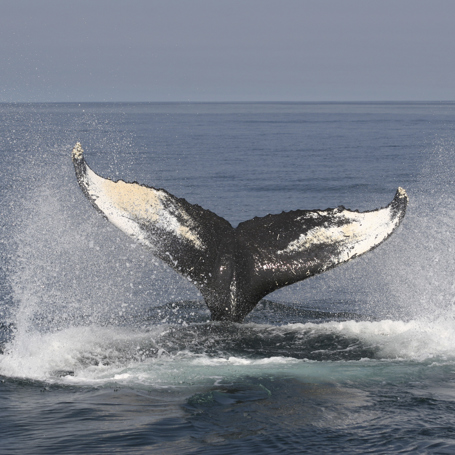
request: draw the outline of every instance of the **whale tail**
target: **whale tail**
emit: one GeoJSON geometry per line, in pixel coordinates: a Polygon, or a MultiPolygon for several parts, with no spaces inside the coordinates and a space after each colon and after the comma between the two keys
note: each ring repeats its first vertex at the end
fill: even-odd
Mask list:
{"type": "Polygon", "coordinates": [[[78,142],[71,153],[78,183],[93,206],[111,222],[128,235],[147,247],[174,270],[190,279],[198,288],[211,312],[212,319],[241,322],[262,298],[275,290],[323,272],[373,249],[388,238],[400,224],[405,214],[408,198],[404,190],[399,187],[391,203],[383,208],[367,212],[351,211],[341,206],[335,209],[317,210],[298,210],[252,219],[241,223],[234,229],[227,220],[210,211],[174,196],[163,189],[157,189],[134,182],[114,181],[101,177],[91,170],[85,161],[81,146],[78,142]]]}

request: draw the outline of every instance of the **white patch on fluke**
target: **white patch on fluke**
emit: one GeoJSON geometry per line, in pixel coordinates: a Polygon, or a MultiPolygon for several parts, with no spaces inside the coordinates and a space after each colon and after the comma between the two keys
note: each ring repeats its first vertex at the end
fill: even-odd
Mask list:
{"type": "MultiPolygon", "coordinates": [[[[299,238],[289,243],[287,247],[283,250],[278,251],[278,254],[289,254],[294,252],[298,252],[321,245],[333,245],[337,247],[338,253],[337,257],[331,258],[331,265],[341,263],[366,252],[382,242],[392,233],[399,223],[399,217],[394,217],[391,206],[383,209],[371,212],[361,213],[348,211],[334,212],[330,214],[332,221],[324,226],[318,226],[299,236],[299,238]]],[[[320,214],[328,215],[328,212],[320,212],[320,214]]],[[[303,225],[306,221],[302,220],[303,225]]]]}
{"type": "MultiPolygon", "coordinates": [[[[140,242],[154,249],[158,246],[152,242],[159,239],[151,239],[150,232],[145,230],[142,225],[148,225],[168,232],[180,239],[188,241],[197,249],[203,250],[204,246],[196,231],[196,225],[189,215],[170,198],[166,192],[140,185],[136,183],[127,183],[121,180],[116,182],[100,177],[86,165],[86,172],[83,177],[83,184],[90,198],[93,202],[108,219],[112,223],[124,232],[140,242]],[[183,222],[179,222],[178,216],[183,222]]],[[[72,154],[77,159],[82,158],[82,150],[77,143],[72,154]]]]}

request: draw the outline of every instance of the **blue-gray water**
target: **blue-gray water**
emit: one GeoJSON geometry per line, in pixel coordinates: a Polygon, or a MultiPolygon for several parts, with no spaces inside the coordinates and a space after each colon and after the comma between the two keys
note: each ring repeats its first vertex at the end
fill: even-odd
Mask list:
{"type": "Polygon", "coordinates": [[[274,104],[99,104],[1,104],[0,114],[0,454],[123,453],[196,454],[305,453],[435,453],[455,453],[455,268],[453,240],[455,216],[455,103],[274,104]],[[249,218],[294,209],[321,209],[343,205],[352,209],[368,210],[387,205],[399,185],[406,189],[411,200],[404,223],[386,243],[366,255],[326,273],[268,295],[242,325],[212,323],[196,289],[99,216],[77,186],[70,157],[72,146],[80,140],[90,166],[103,176],[158,186],[227,218],[234,225],[249,218]]]}

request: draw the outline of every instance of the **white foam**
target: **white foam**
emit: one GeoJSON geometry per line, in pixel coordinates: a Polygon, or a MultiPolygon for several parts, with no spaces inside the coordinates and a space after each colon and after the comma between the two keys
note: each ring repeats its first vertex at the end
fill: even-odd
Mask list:
{"type": "Polygon", "coordinates": [[[216,382],[246,375],[274,375],[287,373],[316,381],[334,378],[368,375],[368,367],[398,363],[410,364],[455,363],[453,348],[455,341],[455,321],[451,318],[435,321],[414,320],[409,322],[388,320],[373,322],[359,322],[355,321],[295,324],[278,327],[263,325],[249,324],[252,329],[260,331],[266,338],[271,332],[274,336],[291,332],[298,336],[333,334],[358,338],[363,345],[375,348],[376,356],[372,360],[324,362],[292,358],[292,346],[286,356],[269,355],[265,352],[262,356],[216,355],[183,350],[169,354],[160,349],[160,336],[167,334],[168,326],[154,327],[151,331],[135,331],[126,328],[74,327],[53,333],[21,332],[6,346],[4,354],[0,356],[0,374],[5,376],[82,385],[108,385],[117,384],[163,388],[188,387],[194,385],[210,385],[216,382]]]}
{"type": "Polygon", "coordinates": [[[115,328],[92,327],[75,327],[52,333],[27,332],[18,334],[6,347],[4,355],[0,356],[0,373],[6,376],[19,377],[41,380],[48,380],[53,378],[56,372],[62,372],[66,371],[81,375],[81,379],[85,375],[94,379],[109,370],[108,376],[118,368],[122,368],[130,362],[141,361],[141,347],[153,348],[153,339],[151,334],[135,332],[131,330],[115,328]],[[95,370],[97,375],[92,375],[95,370]]]}
{"type": "Polygon", "coordinates": [[[301,362],[299,360],[291,357],[287,357],[275,356],[259,359],[244,358],[233,356],[226,358],[212,357],[208,357],[204,356],[196,359],[192,362],[194,365],[217,366],[223,366],[229,365],[240,366],[277,365],[292,364],[301,362]]]}
{"type": "Polygon", "coordinates": [[[293,324],[286,327],[291,327],[295,330],[311,330],[321,333],[336,333],[344,336],[357,338],[366,345],[377,348],[378,352],[377,356],[383,359],[399,359],[421,361],[438,358],[455,362],[455,322],[453,318],[447,317],[432,321],[423,319],[406,322],[400,321],[387,320],[372,322],[366,321],[358,322],[354,321],[332,322],[321,324],[293,324]]]}

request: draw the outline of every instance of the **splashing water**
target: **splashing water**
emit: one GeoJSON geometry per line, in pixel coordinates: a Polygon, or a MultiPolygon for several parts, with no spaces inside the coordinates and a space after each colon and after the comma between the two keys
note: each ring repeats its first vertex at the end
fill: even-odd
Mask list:
{"type": "Polygon", "coordinates": [[[265,105],[141,105],[118,104],[0,105],[0,350],[1,450],[11,453],[99,453],[120,451],[135,453],[454,453],[453,432],[455,354],[453,228],[455,201],[453,186],[454,167],[453,104],[265,105]],[[403,224],[390,239],[373,252],[310,280],[279,290],[260,303],[243,324],[211,323],[208,311],[192,284],[175,274],[99,216],[77,188],[69,152],[78,140],[84,144],[90,165],[102,175],[159,186],[236,222],[284,210],[344,206],[362,211],[386,205],[398,186],[404,186],[411,201],[403,224]]]}
{"type": "Polygon", "coordinates": [[[210,381],[217,371],[227,376],[269,368],[291,370],[296,374],[308,375],[316,360],[345,361],[396,359],[424,362],[452,360],[455,285],[452,234],[455,219],[453,185],[454,142],[440,140],[437,145],[428,148],[426,166],[409,192],[411,203],[400,233],[368,256],[313,280],[278,291],[270,298],[289,303],[296,311],[305,299],[308,307],[321,301],[320,295],[328,295],[322,310],[334,311],[330,305],[348,295],[348,306],[361,314],[360,320],[326,321],[299,323],[280,307],[271,310],[272,325],[263,322],[258,308],[243,329],[219,331],[216,324],[207,324],[208,314],[192,286],[95,214],[76,186],[69,157],[70,140],[62,153],[57,147],[30,161],[23,169],[31,181],[9,218],[16,220],[14,228],[15,255],[10,279],[16,312],[10,317],[15,328],[0,360],[1,374],[52,381],[109,383],[115,381],[175,385],[182,381],[210,381]],[[182,314],[171,323],[161,316],[167,303],[188,300],[195,304],[178,309],[182,314]],[[361,306],[352,308],[358,294],[361,306]],[[150,316],[150,308],[162,309],[150,316]]]}
{"type": "Polygon", "coordinates": [[[392,276],[391,287],[398,306],[408,314],[408,318],[416,318],[426,321],[444,320],[453,323],[455,314],[455,282],[453,278],[455,271],[455,258],[453,240],[455,221],[455,196],[453,183],[455,172],[455,145],[453,140],[438,140],[437,144],[426,151],[427,162],[418,178],[419,184],[413,193],[411,205],[405,225],[406,235],[385,264],[392,276]]]}

